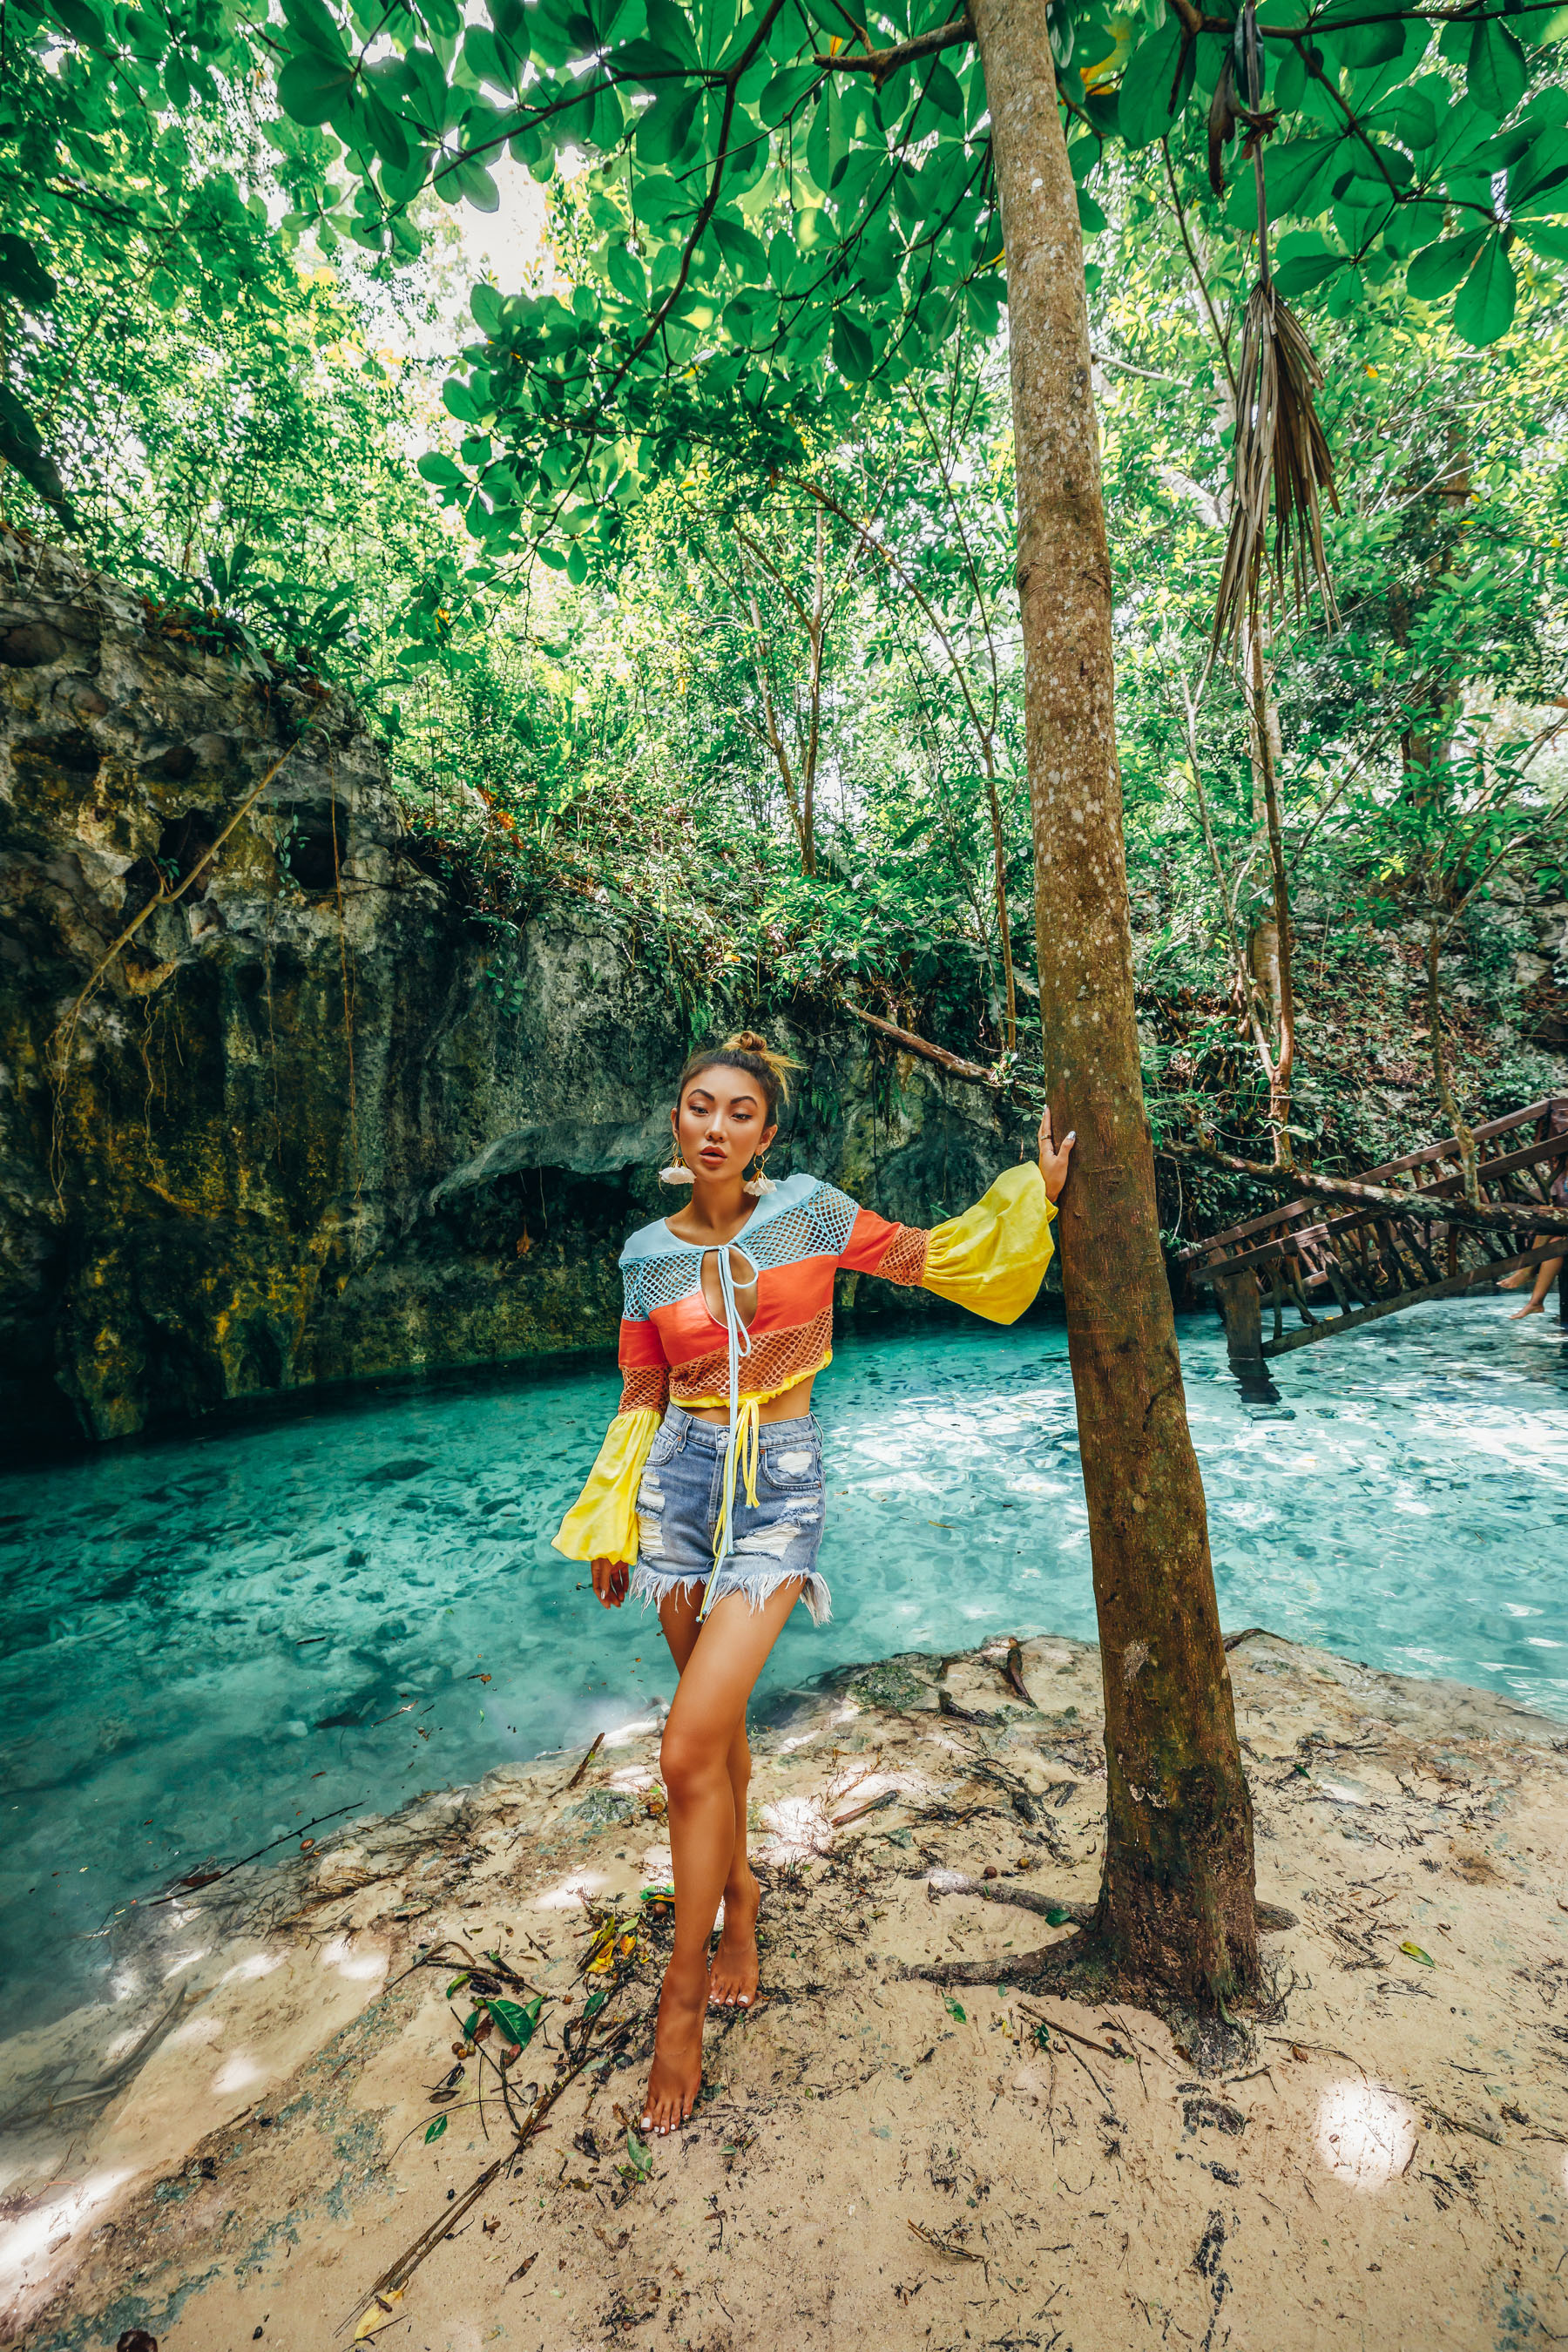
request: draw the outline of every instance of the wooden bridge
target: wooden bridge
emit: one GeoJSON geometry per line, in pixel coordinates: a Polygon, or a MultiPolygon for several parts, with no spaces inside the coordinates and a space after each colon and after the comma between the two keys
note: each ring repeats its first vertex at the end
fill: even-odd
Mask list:
{"type": "MultiPolygon", "coordinates": [[[[1485,1223],[1444,1224],[1384,1202],[1335,1209],[1322,1199],[1292,1199],[1272,1212],[1207,1237],[1180,1255],[1194,1286],[1210,1286],[1225,1320],[1231,1366],[1249,1401],[1279,1401],[1267,1364],[1276,1357],[1365,1326],[1426,1300],[1456,1297],[1568,1252],[1568,1235],[1544,1234],[1531,1223],[1510,1223],[1508,1210],[1563,1211],[1568,1201],[1568,1096],[1562,1093],[1474,1129],[1480,1200],[1490,1213],[1485,1223]]],[[[1449,1138],[1357,1177],[1355,1183],[1464,1201],[1464,1179],[1458,1140],[1449,1138]]],[[[1559,1314],[1568,1327],[1567,1266],[1558,1279],[1559,1314]]]]}

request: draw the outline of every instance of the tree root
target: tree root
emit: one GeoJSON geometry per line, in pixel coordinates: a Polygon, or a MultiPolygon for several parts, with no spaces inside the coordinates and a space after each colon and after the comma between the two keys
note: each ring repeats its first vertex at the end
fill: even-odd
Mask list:
{"type": "MultiPolygon", "coordinates": [[[[1070,1926],[1080,1932],[1094,1930],[1099,1906],[1051,1896],[1006,1881],[977,1879],[950,1869],[932,1870],[926,1884],[933,1895],[964,1895],[1013,1906],[1047,1917],[1055,1925],[1070,1926]]],[[[983,1984],[1037,1972],[1048,1961],[1066,1954],[1066,1939],[1029,1954],[1003,1956],[993,1961],[943,1963],[907,1969],[904,1974],[936,1982],[983,1984]]],[[[1281,1906],[1257,1901],[1254,1908],[1260,1933],[1282,1933],[1297,1925],[1297,1916],[1281,1906]]],[[[1073,1958],[1081,1957],[1082,1946],[1074,1942],[1073,1958]]]]}

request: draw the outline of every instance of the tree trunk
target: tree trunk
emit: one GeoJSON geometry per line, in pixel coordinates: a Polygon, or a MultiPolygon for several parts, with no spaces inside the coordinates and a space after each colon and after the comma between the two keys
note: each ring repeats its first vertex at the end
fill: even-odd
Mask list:
{"type": "Polygon", "coordinates": [[[1427,1008],[1430,1044],[1436,1087],[1442,1110],[1458,1144],[1465,1195],[1471,1205],[1479,1205],[1478,1151],[1474,1132],[1464,1119],[1451,1084],[1444,1042],[1440,962],[1442,935],[1436,917],[1429,920],[1426,950],[1427,1008]]]}
{"type": "Polygon", "coordinates": [[[1047,1081],[1058,1135],[1074,1128],[1079,1139],[1059,1222],[1071,1364],[1080,1427],[1107,1711],[1108,1837],[1098,1924],[1121,1959],[1207,2003],[1257,1981],[1251,1815],[1210,1561],[1202,1486],[1187,1425],[1172,1307],[1159,1243],[1152,1150],[1142,1092],[1114,731],[1111,603],[1079,227],[1057,98],[1045,0],[974,0],[973,16],[985,73],[1007,266],[1026,737],[1036,866],[1036,915],[1047,1081]]]}

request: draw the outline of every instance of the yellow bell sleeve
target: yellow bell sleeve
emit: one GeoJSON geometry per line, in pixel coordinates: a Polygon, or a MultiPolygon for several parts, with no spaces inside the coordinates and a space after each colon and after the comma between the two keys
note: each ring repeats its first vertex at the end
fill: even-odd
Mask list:
{"type": "Polygon", "coordinates": [[[635,1565],[638,1555],[637,1497],[643,1468],[663,1416],[659,1410],[645,1407],[617,1413],[610,1424],[583,1492],[552,1539],[553,1547],[569,1559],[584,1561],[602,1557],[635,1565]]]}
{"type": "Polygon", "coordinates": [[[1054,1251],[1049,1229],[1057,1211],[1047,1198],[1037,1163],[1029,1160],[1006,1171],[969,1211],[930,1230],[921,1286],[999,1324],[1014,1322],[1035,1299],[1054,1251]]]}

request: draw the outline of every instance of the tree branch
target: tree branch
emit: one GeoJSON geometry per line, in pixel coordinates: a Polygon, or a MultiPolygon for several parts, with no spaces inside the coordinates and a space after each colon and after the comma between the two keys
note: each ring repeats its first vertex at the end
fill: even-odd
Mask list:
{"type": "Polygon", "coordinates": [[[964,1059],[844,999],[842,1008],[868,1026],[908,1051],[929,1060],[965,1082],[994,1087],[1000,1083],[996,1072],[964,1059]]]}
{"type": "Polygon", "coordinates": [[[974,41],[973,30],[966,15],[954,23],[936,27],[889,48],[859,53],[814,54],[814,63],[824,70],[869,74],[879,88],[884,80],[901,68],[952,47],[974,41]]]}

